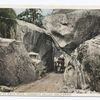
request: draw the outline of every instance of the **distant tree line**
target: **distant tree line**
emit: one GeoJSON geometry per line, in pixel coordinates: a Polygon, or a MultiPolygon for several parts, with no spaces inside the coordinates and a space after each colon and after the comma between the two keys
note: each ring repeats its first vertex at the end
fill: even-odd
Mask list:
{"type": "Polygon", "coordinates": [[[40,9],[27,9],[21,13],[17,16],[18,19],[23,20],[27,22],[32,23],[40,27],[42,26],[42,23],[43,15],[41,14],[42,10],[40,9]]]}
{"type": "Polygon", "coordinates": [[[43,28],[42,19],[43,21],[44,16],[42,14],[42,10],[40,9],[27,9],[18,15],[16,15],[16,11],[15,13],[14,9],[10,8],[0,8],[0,37],[7,38],[12,38],[12,36],[16,35],[17,23],[16,19],[19,19],[27,22],[32,23],[38,26],[43,28]],[[14,33],[10,31],[13,30],[14,32],[14,33]]]}

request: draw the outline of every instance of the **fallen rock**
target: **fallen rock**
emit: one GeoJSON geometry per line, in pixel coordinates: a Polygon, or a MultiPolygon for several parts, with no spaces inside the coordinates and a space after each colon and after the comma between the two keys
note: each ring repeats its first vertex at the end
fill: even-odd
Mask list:
{"type": "Polygon", "coordinates": [[[4,85],[9,86],[17,85],[23,83],[27,83],[35,80],[36,78],[35,74],[35,70],[34,66],[33,66],[30,58],[26,50],[21,42],[11,39],[6,39],[0,38],[0,85],[4,85]]]}
{"type": "Polygon", "coordinates": [[[12,92],[13,90],[14,89],[6,86],[0,86],[0,92],[12,92]]]}

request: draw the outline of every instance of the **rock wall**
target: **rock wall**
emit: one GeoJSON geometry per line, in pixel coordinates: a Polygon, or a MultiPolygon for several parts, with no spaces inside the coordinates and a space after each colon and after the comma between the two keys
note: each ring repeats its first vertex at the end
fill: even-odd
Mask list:
{"type": "Polygon", "coordinates": [[[23,83],[27,83],[35,80],[36,79],[35,70],[35,69],[31,62],[31,59],[30,59],[26,50],[21,42],[10,39],[6,39],[0,38],[0,85],[6,85],[10,86],[17,85],[23,83]]]}
{"type": "Polygon", "coordinates": [[[77,10],[68,10],[64,9],[62,10],[56,10],[50,15],[44,18],[43,23],[44,26],[50,35],[53,39],[59,46],[60,48],[68,54],[70,55],[70,57],[66,57],[65,59],[67,63],[66,64],[67,68],[65,70],[64,76],[65,82],[68,87],[68,88],[81,89],[88,89],[88,88],[92,90],[99,91],[100,93],[100,89],[99,84],[100,84],[99,77],[100,76],[99,73],[100,67],[99,69],[100,64],[99,49],[100,35],[99,37],[100,31],[100,10],[81,10],[83,9],[77,10]]]}
{"type": "Polygon", "coordinates": [[[99,51],[100,47],[100,36],[98,36],[94,38],[90,40],[89,40],[82,44],[71,54],[71,58],[70,62],[67,67],[65,71],[64,76],[65,82],[67,86],[78,89],[86,89],[90,88],[88,89],[93,90],[100,92],[100,49],[99,51]]]}
{"type": "Polygon", "coordinates": [[[47,33],[45,29],[40,28],[33,24],[28,23],[23,21],[17,20],[18,24],[17,34],[19,34],[18,39],[19,40],[23,41],[23,43],[27,51],[30,52],[32,51],[40,54],[41,60],[43,61],[43,65],[47,67],[47,71],[52,71],[53,69],[53,65],[54,67],[53,62],[53,55],[54,57],[53,52],[52,39],[47,33]]]}
{"type": "Polygon", "coordinates": [[[70,53],[82,43],[85,41],[90,39],[98,35],[99,33],[100,35],[100,11],[98,10],[75,10],[67,12],[69,11],[65,9],[61,10],[57,10],[57,13],[53,13],[53,14],[44,18],[43,23],[44,26],[55,40],[59,45],[65,52],[70,54],[70,53]]]}

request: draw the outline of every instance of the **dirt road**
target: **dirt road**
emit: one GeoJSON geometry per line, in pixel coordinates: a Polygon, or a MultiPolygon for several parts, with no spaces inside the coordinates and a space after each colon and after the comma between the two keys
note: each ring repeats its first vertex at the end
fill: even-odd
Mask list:
{"type": "Polygon", "coordinates": [[[63,85],[63,74],[51,73],[48,74],[48,75],[41,79],[36,81],[29,84],[22,85],[17,87],[14,91],[17,92],[31,92],[35,93],[33,92],[46,93],[58,93],[63,85]]]}

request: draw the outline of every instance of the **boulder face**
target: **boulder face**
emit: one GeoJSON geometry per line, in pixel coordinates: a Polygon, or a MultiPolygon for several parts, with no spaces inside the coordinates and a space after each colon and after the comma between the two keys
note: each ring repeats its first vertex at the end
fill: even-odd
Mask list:
{"type": "Polygon", "coordinates": [[[89,40],[82,44],[76,49],[75,50],[71,55],[71,59],[66,69],[65,70],[64,77],[66,85],[67,86],[71,87],[69,88],[82,89],[87,89],[89,88],[90,90],[94,90],[98,92],[100,92],[100,35],[96,37],[90,40],[89,40]]]}
{"type": "Polygon", "coordinates": [[[100,10],[68,10],[65,9],[61,10],[56,10],[50,15],[45,17],[43,21],[43,24],[46,29],[48,34],[50,34],[50,35],[54,41],[61,49],[67,53],[64,55],[71,55],[67,57],[65,57],[66,68],[64,73],[64,77],[65,83],[68,88],[68,90],[69,92],[72,87],[72,91],[74,89],[87,89],[94,90],[100,92],[100,49],[99,51],[100,43],[100,10]]]}
{"type": "Polygon", "coordinates": [[[28,52],[32,51],[35,52],[39,53],[42,61],[43,61],[43,65],[46,66],[47,70],[48,71],[52,71],[53,69],[53,52],[52,41],[50,37],[44,33],[39,33],[38,31],[34,31],[30,33],[27,33],[24,35],[23,42],[28,52]]]}
{"type": "Polygon", "coordinates": [[[65,9],[63,10],[57,10],[57,11],[55,10],[53,14],[48,16],[44,18],[43,23],[44,26],[55,40],[64,51],[70,54],[70,53],[82,43],[85,41],[90,39],[98,35],[99,33],[100,35],[100,11],[98,10],[73,10],[69,11],[65,9]]]}
{"type": "Polygon", "coordinates": [[[31,62],[31,61],[28,55],[26,50],[21,42],[14,40],[10,39],[6,39],[0,38],[0,85],[4,85],[11,86],[17,85],[23,83],[27,83],[32,81],[36,79],[35,73],[35,69],[31,62]]]}
{"type": "Polygon", "coordinates": [[[23,43],[25,47],[28,52],[34,52],[39,53],[40,56],[44,66],[46,66],[47,70],[48,71],[52,71],[53,69],[53,65],[54,67],[53,62],[53,52],[52,39],[48,34],[47,36],[46,30],[43,29],[36,26],[36,25],[28,23],[23,21],[17,20],[18,24],[17,31],[17,33],[21,34],[17,37],[19,37],[18,40],[21,40],[23,43]]]}

